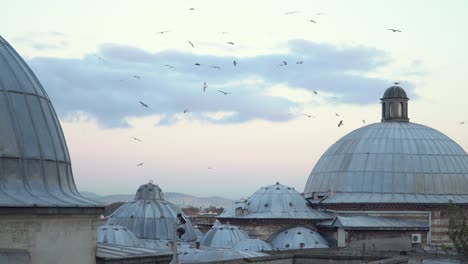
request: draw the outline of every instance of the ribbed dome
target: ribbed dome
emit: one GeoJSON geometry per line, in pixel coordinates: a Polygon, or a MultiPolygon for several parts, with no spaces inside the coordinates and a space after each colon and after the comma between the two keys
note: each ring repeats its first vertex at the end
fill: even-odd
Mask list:
{"type": "Polygon", "coordinates": [[[272,250],[272,246],[266,242],[262,240],[258,239],[249,239],[241,241],[235,245],[234,249],[240,251],[248,251],[253,252],[266,251],[270,251],[272,250]]]}
{"type": "Polygon", "coordinates": [[[384,92],[382,99],[392,99],[396,98],[401,99],[408,99],[407,95],[404,89],[399,86],[395,85],[390,87],[384,92]]]}
{"type": "Polygon", "coordinates": [[[310,208],[309,204],[304,197],[299,194],[294,188],[277,183],[276,184],[261,188],[250,197],[245,204],[235,204],[234,207],[223,212],[218,218],[234,218],[277,219],[281,218],[296,219],[332,219],[329,215],[310,208]],[[242,211],[236,215],[236,208],[240,208],[242,211]]]}
{"type": "Polygon", "coordinates": [[[0,163],[1,167],[0,174],[0,206],[8,206],[71,207],[96,207],[97,203],[84,198],[79,193],[74,183],[68,151],[60,124],[50,100],[37,78],[22,58],[4,39],[0,36],[0,163]]]}
{"type": "Polygon", "coordinates": [[[176,228],[176,222],[177,214],[182,214],[187,221],[185,225],[185,233],[181,238],[187,241],[195,241],[197,238],[194,228],[190,221],[178,207],[167,201],[159,198],[163,198],[163,191],[156,185],[150,183],[141,186],[136,193],[134,201],[125,203],[114,212],[108,219],[108,224],[112,224],[124,226],[130,230],[138,237],[144,239],[167,240],[173,240],[176,228]]]}
{"type": "Polygon", "coordinates": [[[312,248],[329,248],[328,243],[321,235],[310,229],[305,227],[294,227],[287,230],[280,232],[273,237],[271,241],[272,247],[275,249],[287,250],[289,249],[312,248]]]}
{"type": "Polygon", "coordinates": [[[133,247],[142,247],[143,245],[139,239],[132,232],[126,228],[118,225],[104,225],[97,228],[97,243],[101,243],[126,246],[133,247]]]}
{"type": "Polygon", "coordinates": [[[450,200],[464,203],[468,202],[468,157],[465,151],[447,136],[436,130],[420,124],[401,122],[385,122],[368,125],[353,131],[343,137],[330,147],[322,156],[315,166],[307,182],[304,192],[307,198],[313,198],[315,192],[318,196],[329,197],[323,200],[317,198],[314,202],[332,203],[446,203],[450,200]],[[331,190],[331,195],[327,194],[331,190]]]}
{"type": "Polygon", "coordinates": [[[204,236],[201,241],[201,245],[206,247],[222,249],[230,249],[234,247],[239,241],[245,240],[249,238],[247,234],[246,234],[236,226],[231,225],[227,224],[225,225],[214,225],[204,236]]]}

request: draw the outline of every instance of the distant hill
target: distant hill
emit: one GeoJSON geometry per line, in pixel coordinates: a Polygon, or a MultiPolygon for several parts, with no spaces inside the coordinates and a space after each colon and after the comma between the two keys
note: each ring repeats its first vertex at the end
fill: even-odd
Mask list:
{"type": "MultiPolygon", "coordinates": [[[[215,196],[209,197],[198,197],[191,195],[181,193],[171,192],[165,192],[164,195],[165,199],[175,204],[180,207],[185,207],[190,206],[206,208],[211,206],[227,208],[233,205],[235,201],[230,199],[215,196]]],[[[82,190],[81,194],[86,197],[97,201],[106,204],[110,204],[116,202],[126,202],[134,200],[134,194],[120,194],[114,195],[100,196],[94,193],[83,191],[82,190]]]]}

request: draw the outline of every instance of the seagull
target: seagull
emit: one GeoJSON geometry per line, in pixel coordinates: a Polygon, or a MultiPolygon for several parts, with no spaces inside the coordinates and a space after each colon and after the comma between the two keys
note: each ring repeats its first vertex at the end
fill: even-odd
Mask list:
{"type": "Polygon", "coordinates": [[[466,123],[463,121],[458,123],[462,125],[466,123]]]}
{"type": "Polygon", "coordinates": [[[288,15],[297,13],[297,11],[288,11],[290,12],[286,12],[285,15],[288,15]]]}
{"type": "Polygon", "coordinates": [[[344,120],[340,120],[339,124],[338,122],[338,127],[342,126],[343,124],[344,126],[343,121],[344,120]]]}
{"type": "Polygon", "coordinates": [[[209,67],[212,68],[221,69],[221,67],[213,65],[209,67]]]}
{"type": "Polygon", "coordinates": [[[157,32],[153,35],[162,34],[160,35],[167,33],[171,31],[160,31],[158,32],[157,32]]]}
{"type": "Polygon", "coordinates": [[[173,69],[174,67],[174,66],[166,64],[165,66],[170,68],[173,69]]]}
{"type": "Polygon", "coordinates": [[[138,138],[134,137],[130,137],[136,141],[143,142],[138,138]]]}
{"type": "Polygon", "coordinates": [[[224,94],[225,95],[231,94],[231,93],[220,90],[218,90],[219,92],[224,94]]]}
{"type": "Polygon", "coordinates": [[[195,66],[200,66],[202,64],[198,63],[194,63],[195,66]]]}
{"type": "Polygon", "coordinates": [[[237,66],[237,63],[235,59],[233,62],[234,67],[235,66],[237,66]]]}
{"type": "Polygon", "coordinates": [[[394,82],[394,85],[399,85],[401,83],[399,82],[394,82]]]}
{"type": "Polygon", "coordinates": [[[366,124],[366,121],[364,120],[362,120],[363,124],[366,124]]]}
{"type": "Polygon", "coordinates": [[[340,115],[337,113],[334,114],[339,117],[340,115]]]}
{"type": "Polygon", "coordinates": [[[227,32],[221,31],[223,32],[219,32],[219,34],[227,34],[229,32],[227,32]]]}
{"type": "Polygon", "coordinates": [[[234,43],[232,42],[226,42],[227,44],[234,45],[234,43]]]}
{"type": "Polygon", "coordinates": [[[207,83],[205,82],[204,81],[203,91],[205,92],[207,87],[207,83]]]}
{"type": "Polygon", "coordinates": [[[137,166],[137,167],[142,166],[143,166],[144,162],[140,162],[142,163],[138,163],[137,166]]]}
{"type": "Polygon", "coordinates": [[[189,8],[189,10],[193,11],[194,10],[196,9],[194,8],[189,8]]]}
{"type": "Polygon", "coordinates": [[[189,112],[188,108],[187,110],[186,108],[183,112],[184,114],[189,112]]]}
{"type": "Polygon", "coordinates": [[[141,79],[141,77],[137,75],[134,75],[133,78],[141,79]]]}
{"type": "Polygon", "coordinates": [[[315,90],[313,90],[314,95],[315,94],[317,94],[319,93],[315,90]]]}
{"type": "Polygon", "coordinates": [[[279,65],[282,66],[286,66],[287,64],[286,60],[285,62],[284,60],[282,64],[279,65]]]}
{"type": "Polygon", "coordinates": [[[321,15],[326,13],[316,13],[316,15],[321,15]]]}
{"type": "Polygon", "coordinates": [[[401,30],[395,29],[386,29],[395,33],[396,32],[403,32],[401,30]]]}
{"type": "Polygon", "coordinates": [[[188,43],[194,48],[194,44],[189,40],[188,39],[188,43]]]}
{"type": "Polygon", "coordinates": [[[297,64],[303,64],[303,61],[299,61],[297,62],[295,63],[297,64]]]}
{"type": "Polygon", "coordinates": [[[102,57],[98,56],[97,54],[93,54],[93,56],[94,56],[100,60],[102,60],[102,57]]]}
{"type": "Polygon", "coordinates": [[[316,117],[311,115],[307,114],[304,113],[303,115],[307,116],[309,118],[315,118],[316,120],[316,117]]]}
{"type": "Polygon", "coordinates": [[[309,21],[313,23],[318,23],[316,21],[309,19],[309,21]]]}
{"type": "Polygon", "coordinates": [[[138,102],[142,105],[140,106],[144,107],[149,108],[149,106],[143,102],[141,101],[138,102]]]}

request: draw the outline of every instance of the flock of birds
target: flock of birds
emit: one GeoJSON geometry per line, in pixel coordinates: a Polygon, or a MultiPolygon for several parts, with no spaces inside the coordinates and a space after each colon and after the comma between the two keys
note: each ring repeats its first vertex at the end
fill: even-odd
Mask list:
{"type": "MultiPolygon", "coordinates": [[[[168,30],[164,30],[154,33],[154,35],[163,35],[172,32],[168,30]]],[[[387,30],[393,33],[401,33],[403,30],[392,28],[388,28],[387,30]]],[[[216,91],[226,96],[232,93],[227,91],[217,89],[219,90],[216,91]]],[[[148,104],[142,101],[139,101],[140,106],[146,108],[151,108],[148,104]]],[[[302,115],[308,118],[312,118],[317,119],[317,117],[307,113],[303,113],[302,115]]],[[[202,86],[202,91],[206,92],[208,88],[207,82],[204,82],[202,86]]],[[[339,128],[344,125],[343,119],[339,118],[339,122],[337,123],[337,127],[339,128]]],[[[187,40],[188,45],[192,48],[196,48],[196,46],[191,40],[187,40]]],[[[289,11],[284,13],[284,15],[293,15],[299,12],[297,11],[289,11]]],[[[282,67],[288,66],[288,61],[283,61],[278,65],[282,67]]],[[[238,62],[234,59],[232,63],[234,67],[238,67],[238,62]]],[[[175,68],[174,66],[169,64],[165,64],[164,66],[171,69],[175,68]]],[[[210,68],[216,69],[220,69],[222,68],[216,65],[211,65],[210,68]]],[[[226,44],[233,46],[235,46],[235,43],[231,41],[227,41],[226,44]]],[[[133,78],[140,80],[143,78],[138,75],[133,75],[133,78]]],[[[134,141],[141,142],[143,141],[136,137],[131,137],[134,141]]],[[[300,65],[305,64],[303,60],[297,62],[294,64],[300,65]]],[[[307,21],[317,24],[317,21],[313,19],[308,19],[307,21]]],[[[187,114],[190,112],[189,109],[184,109],[182,113],[187,114]]],[[[140,167],[144,165],[144,162],[140,162],[135,166],[140,167]]],[[[95,54],[93,55],[100,60],[104,60],[99,55],[95,54]]],[[[198,61],[193,64],[198,67],[202,65],[198,61]]],[[[313,90],[314,95],[318,95],[318,91],[313,90]]],[[[195,8],[189,8],[188,11],[195,11],[195,8]]],[[[323,15],[326,13],[316,13],[317,16],[323,15]]],[[[340,114],[336,113],[335,114],[336,117],[340,117],[340,114]]],[[[227,32],[218,32],[221,34],[227,34],[227,32]]],[[[362,120],[363,124],[366,124],[366,120],[362,120]]],[[[459,124],[464,124],[464,122],[459,122],[459,124]]],[[[208,169],[212,169],[212,167],[208,167],[208,169]]],[[[293,115],[292,113],[287,115],[293,115]]],[[[395,83],[396,86],[398,83],[395,83]]]]}

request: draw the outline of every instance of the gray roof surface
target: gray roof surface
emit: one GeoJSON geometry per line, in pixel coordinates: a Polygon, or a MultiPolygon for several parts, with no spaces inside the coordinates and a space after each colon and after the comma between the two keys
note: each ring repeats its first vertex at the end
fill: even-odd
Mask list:
{"type": "Polygon", "coordinates": [[[97,241],[98,243],[118,245],[133,247],[143,247],[144,245],[131,231],[124,227],[117,225],[102,225],[97,228],[97,241]]]}
{"type": "Polygon", "coordinates": [[[226,210],[217,217],[221,218],[268,219],[331,219],[332,217],[325,213],[316,210],[310,207],[308,202],[293,188],[277,183],[270,186],[262,187],[257,191],[244,203],[236,203],[233,207],[226,210]],[[244,214],[236,215],[236,208],[240,208],[244,210],[244,214]]]}
{"type": "Polygon", "coordinates": [[[359,215],[354,216],[338,216],[333,220],[317,224],[320,226],[329,227],[338,227],[348,229],[364,229],[393,230],[428,230],[429,226],[427,222],[421,222],[390,218],[359,215]]]}
{"type": "Polygon", "coordinates": [[[201,250],[191,249],[193,250],[186,251],[179,253],[179,261],[182,263],[198,263],[229,260],[238,259],[254,258],[257,257],[268,256],[268,254],[263,253],[259,252],[241,251],[230,249],[219,249],[205,250],[201,250]]]}
{"type": "Polygon", "coordinates": [[[104,259],[126,259],[139,258],[161,256],[173,256],[171,251],[140,248],[121,246],[117,245],[113,245],[98,243],[97,248],[96,257],[104,259]]]}
{"type": "Polygon", "coordinates": [[[243,240],[245,240],[249,238],[247,234],[236,226],[234,226],[227,224],[222,224],[220,225],[214,225],[203,237],[200,242],[202,246],[206,247],[224,249],[230,249],[234,247],[238,243],[243,240]]]}
{"type": "Polygon", "coordinates": [[[187,241],[195,241],[197,237],[193,226],[188,218],[177,206],[165,200],[159,199],[153,199],[154,196],[143,195],[140,190],[148,190],[147,194],[151,192],[150,189],[159,191],[162,193],[158,197],[163,197],[162,191],[158,186],[150,183],[141,186],[138,190],[134,201],[128,202],[119,207],[108,219],[108,224],[120,225],[129,229],[139,238],[146,239],[172,240],[177,226],[176,218],[177,214],[181,214],[186,218],[185,233],[181,238],[187,241]]]}
{"type": "MultiPolygon", "coordinates": [[[[420,124],[403,122],[385,122],[371,124],[355,130],[344,136],[329,148],[322,156],[315,166],[308,180],[304,191],[306,198],[311,198],[313,192],[325,194],[331,189],[333,193],[332,197],[327,198],[320,203],[446,203],[450,200],[460,203],[468,203],[468,157],[465,151],[451,139],[439,131],[420,124]]],[[[320,200],[310,200],[315,204],[320,200]]]]}
{"type": "Polygon", "coordinates": [[[3,264],[29,264],[31,263],[30,256],[29,252],[25,250],[15,249],[0,249],[0,263],[3,264]]]}
{"type": "Polygon", "coordinates": [[[308,228],[304,227],[294,227],[289,229],[282,231],[276,234],[271,240],[271,244],[274,249],[288,250],[293,249],[300,249],[302,243],[304,248],[329,248],[328,243],[321,235],[314,231],[308,228]]]}
{"type": "Polygon", "coordinates": [[[248,239],[238,242],[234,247],[234,249],[240,251],[249,251],[254,252],[265,251],[269,251],[273,250],[272,246],[268,243],[262,240],[258,239],[248,239]]]}
{"type": "Polygon", "coordinates": [[[18,53],[0,35],[0,175],[0,206],[12,207],[100,207],[97,203],[81,196],[76,188],[72,173],[70,157],[60,123],[50,100],[41,84],[32,71],[18,53]]]}

